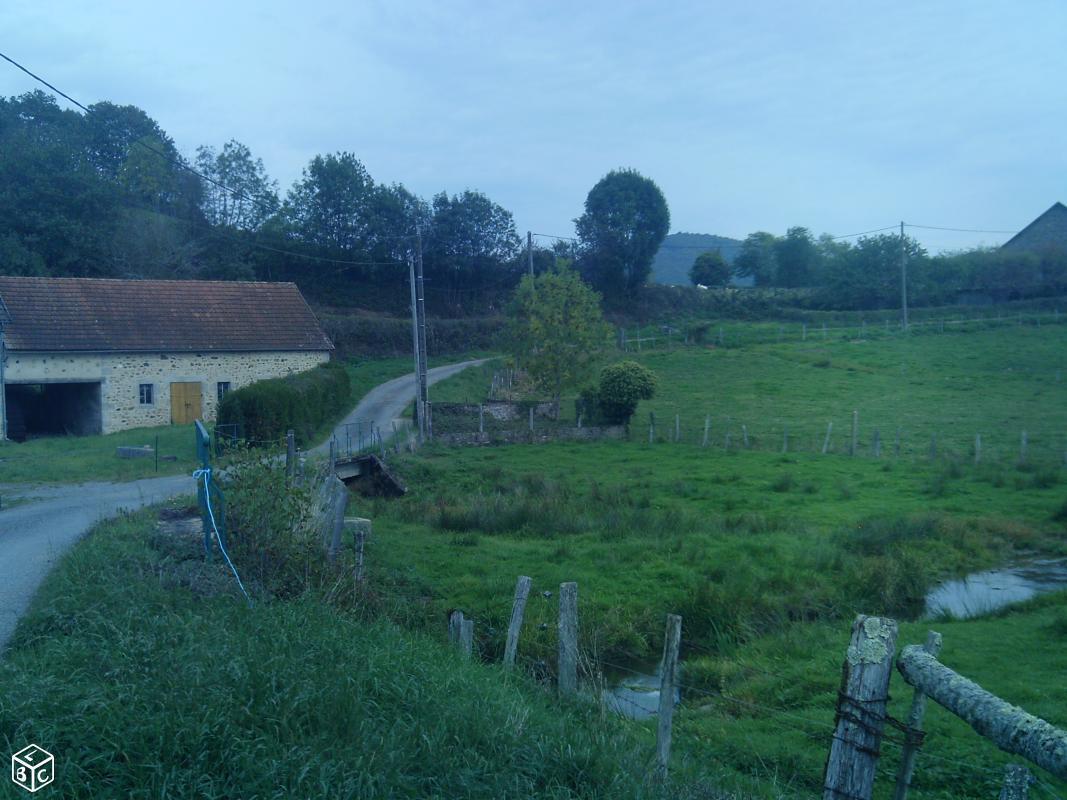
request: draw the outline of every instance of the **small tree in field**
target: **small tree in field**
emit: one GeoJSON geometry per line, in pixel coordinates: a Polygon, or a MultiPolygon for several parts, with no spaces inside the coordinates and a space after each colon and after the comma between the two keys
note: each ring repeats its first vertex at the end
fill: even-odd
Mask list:
{"type": "Polygon", "coordinates": [[[690,281],[695,285],[714,286],[725,286],[729,281],[733,271],[719,250],[703,252],[696,258],[689,272],[690,281]]]}
{"type": "Polygon", "coordinates": [[[651,399],[654,395],[657,387],[657,379],[654,373],[639,363],[632,361],[622,361],[601,369],[599,386],[596,392],[596,401],[600,418],[605,422],[611,424],[627,424],[636,410],[639,401],[651,399]]]}
{"type": "Polygon", "coordinates": [[[566,267],[535,276],[525,276],[515,292],[510,308],[509,336],[512,353],[520,364],[539,386],[550,393],[557,406],[564,390],[579,385],[588,379],[609,331],[601,312],[599,295],[585,284],[576,272],[566,267]]]}

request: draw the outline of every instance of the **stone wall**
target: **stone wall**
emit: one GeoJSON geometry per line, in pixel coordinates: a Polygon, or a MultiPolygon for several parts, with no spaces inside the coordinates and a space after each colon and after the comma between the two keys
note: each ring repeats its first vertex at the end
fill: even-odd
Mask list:
{"type": "Polygon", "coordinates": [[[450,446],[484,446],[498,444],[544,443],[555,441],[596,441],[610,439],[624,439],[628,436],[626,426],[585,426],[581,428],[573,427],[560,427],[536,429],[532,432],[528,430],[498,431],[490,433],[466,432],[457,432],[434,435],[433,441],[450,446]]]}
{"type": "Polygon", "coordinates": [[[171,383],[184,382],[201,383],[201,416],[206,421],[213,421],[216,417],[219,382],[228,382],[232,390],[256,381],[307,370],[329,359],[327,352],[204,353],[129,353],[105,354],[81,353],[31,354],[7,351],[4,380],[8,383],[74,383],[101,382],[101,431],[107,433],[134,427],[165,425],[171,422],[171,383]],[[152,403],[140,403],[140,384],[152,384],[152,403]]]}

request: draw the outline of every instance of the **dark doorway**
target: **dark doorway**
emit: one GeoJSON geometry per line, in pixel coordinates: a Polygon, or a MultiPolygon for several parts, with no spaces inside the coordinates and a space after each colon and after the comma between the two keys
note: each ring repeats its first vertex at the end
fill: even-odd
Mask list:
{"type": "Polygon", "coordinates": [[[102,427],[101,402],[101,384],[97,382],[89,383],[6,384],[5,390],[8,430],[8,437],[18,442],[29,438],[53,435],[88,435],[101,433],[102,427]]]}

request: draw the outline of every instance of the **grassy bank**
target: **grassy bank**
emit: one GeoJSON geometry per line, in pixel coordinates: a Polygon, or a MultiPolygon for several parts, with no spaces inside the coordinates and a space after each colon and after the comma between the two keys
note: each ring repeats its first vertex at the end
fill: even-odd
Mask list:
{"type": "MultiPolygon", "coordinates": [[[[559,708],[540,688],[493,668],[470,663],[431,639],[331,608],[309,596],[289,602],[259,602],[252,610],[231,594],[175,585],[175,561],[152,546],[155,515],[144,512],[100,525],[51,575],[0,664],[0,743],[11,753],[34,741],[56,755],[55,790],[70,798],[189,797],[461,797],[482,798],[657,797],[645,779],[650,749],[590,707],[559,708]]],[[[22,791],[4,781],[0,797],[22,791]]]]}

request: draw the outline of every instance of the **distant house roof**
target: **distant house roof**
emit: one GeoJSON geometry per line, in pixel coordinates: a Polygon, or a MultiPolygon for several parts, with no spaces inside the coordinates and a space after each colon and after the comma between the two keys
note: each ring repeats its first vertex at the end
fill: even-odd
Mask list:
{"type": "Polygon", "coordinates": [[[1061,249],[1067,252],[1067,206],[1057,201],[1054,205],[1005,243],[1001,249],[1019,252],[1037,252],[1050,249],[1061,249]]]}
{"type": "Polygon", "coordinates": [[[0,276],[0,304],[6,308],[8,318],[3,324],[6,347],[15,351],[71,352],[149,352],[326,351],[334,349],[297,287],[291,283],[53,278],[0,276]]]}

